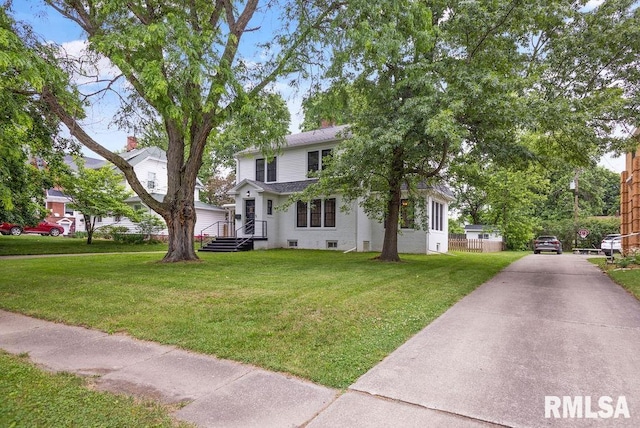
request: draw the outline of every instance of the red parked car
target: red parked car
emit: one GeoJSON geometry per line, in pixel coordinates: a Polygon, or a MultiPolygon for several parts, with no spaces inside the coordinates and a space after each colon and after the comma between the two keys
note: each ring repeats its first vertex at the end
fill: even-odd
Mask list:
{"type": "Polygon", "coordinates": [[[58,236],[64,233],[64,228],[54,223],[43,221],[35,226],[27,226],[23,227],[16,224],[6,223],[2,223],[0,226],[0,233],[3,235],[12,235],[17,236],[23,233],[29,233],[40,234],[44,236],[48,235],[53,236],[58,236]]]}

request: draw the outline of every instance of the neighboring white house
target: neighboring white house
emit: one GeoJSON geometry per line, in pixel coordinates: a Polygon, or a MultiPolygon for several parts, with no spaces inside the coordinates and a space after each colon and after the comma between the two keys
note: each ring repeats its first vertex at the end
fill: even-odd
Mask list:
{"type": "MultiPolygon", "coordinates": [[[[240,237],[255,236],[254,248],[295,248],[370,251],[381,251],[384,234],[383,224],[368,217],[355,201],[347,214],[341,210],[342,200],[339,194],[316,199],[311,203],[297,202],[285,209],[278,209],[292,194],[302,191],[316,180],[308,178],[309,172],[321,169],[323,160],[342,141],[341,133],[346,130],[346,126],[335,126],[287,136],[286,144],[275,158],[268,163],[259,150],[246,150],[236,154],[236,186],[228,193],[235,197],[236,227],[240,237]]],[[[398,252],[407,253],[448,252],[448,205],[454,198],[446,186],[423,188],[429,213],[429,230],[418,230],[408,225],[398,235],[398,252]]]]}
{"type": "Polygon", "coordinates": [[[477,225],[465,225],[465,235],[466,239],[482,239],[494,242],[502,242],[503,238],[500,231],[494,227],[485,225],[477,225]]]}
{"type": "MultiPolygon", "coordinates": [[[[162,201],[167,192],[168,182],[166,153],[161,149],[154,147],[138,149],[135,137],[128,137],[127,146],[127,151],[120,155],[132,165],[139,180],[150,194],[158,200],[162,201]]],[[[79,213],[68,208],[69,200],[64,194],[64,190],[50,189],[47,193],[46,201],[50,213],[46,220],[55,222],[65,227],[65,235],[74,231],[86,231],[83,216],[79,213]],[[53,210],[58,211],[64,210],[64,215],[53,210]]],[[[217,222],[224,222],[229,214],[229,210],[199,202],[199,193],[203,184],[198,180],[195,191],[196,224],[193,233],[197,235],[204,229],[217,222]]],[[[109,225],[126,226],[131,233],[137,231],[136,225],[125,217],[103,217],[96,220],[96,228],[109,225]]],[[[129,198],[126,202],[139,210],[145,210],[153,214],[158,215],[143,203],[137,195],[129,198]]],[[[86,168],[98,168],[109,164],[105,161],[91,158],[84,158],[86,168]]],[[[77,168],[72,157],[68,156],[64,161],[73,169],[77,168]]],[[[123,183],[127,189],[131,190],[130,186],[123,178],[123,183]]],[[[158,234],[167,235],[169,231],[165,229],[158,234]]]]}

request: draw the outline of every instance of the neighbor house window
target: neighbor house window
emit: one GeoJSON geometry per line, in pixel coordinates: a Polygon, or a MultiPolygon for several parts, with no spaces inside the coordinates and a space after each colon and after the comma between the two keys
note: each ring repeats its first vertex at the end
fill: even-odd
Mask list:
{"type": "Polygon", "coordinates": [[[400,206],[400,227],[406,229],[414,228],[415,225],[413,204],[407,199],[402,199],[400,206]]]}
{"type": "Polygon", "coordinates": [[[489,234],[487,233],[481,233],[478,235],[478,239],[489,239],[489,234]]]}
{"type": "Polygon", "coordinates": [[[432,200],[431,209],[431,229],[433,230],[444,231],[444,205],[441,203],[432,200]]]}
{"type": "Polygon", "coordinates": [[[307,203],[302,201],[298,201],[297,204],[297,215],[296,226],[299,227],[307,227],[307,203]]]}
{"type": "Polygon", "coordinates": [[[312,201],[310,209],[310,227],[322,227],[322,199],[317,199],[312,201]]]}
{"type": "Polygon", "coordinates": [[[75,211],[71,208],[66,204],[64,210],[65,216],[73,216],[74,212],[75,211]]]}
{"type": "Polygon", "coordinates": [[[273,201],[269,199],[268,201],[267,199],[267,215],[272,215],[273,213],[273,201]]]}
{"type": "Polygon", "coordinates": [[[152,190],[156,188],[156,173],[152,172],[148,172],[148,176],[147,187],[148,189],[152,190]]]}

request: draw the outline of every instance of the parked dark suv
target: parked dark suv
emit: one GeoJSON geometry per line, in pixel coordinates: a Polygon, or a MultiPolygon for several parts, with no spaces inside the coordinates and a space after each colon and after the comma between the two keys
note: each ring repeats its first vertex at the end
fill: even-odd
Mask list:
{"type": "Polygon", "coordinates": [[[562,243],[558,240],[556,236],[540,236],[535,239],[534,244],[534,254],[538,254],[543,251],[548,251],[555,252],[558,254],[562,254],[562,243]]]}

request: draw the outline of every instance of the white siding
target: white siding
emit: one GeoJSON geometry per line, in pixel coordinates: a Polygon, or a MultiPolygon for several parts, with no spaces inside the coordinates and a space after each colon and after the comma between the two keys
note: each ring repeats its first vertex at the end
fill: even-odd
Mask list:
{"type": "MultiPolygon", "coordinates": [[[[335,147],[336,143],[325,143],[292,148],[287,150],[284,150],[276,156],[277,168],[277,182],[289,182],[307,180],[307,153],[310,151],[321,151],[325,149],[331,149],[335,147]]],[[[237,173],[236,182],[239,183],[244,179],[255,180],[255,160],[264,157],[261,153],[255,153],[246,155],[239,156],[237,160],[237,173]]]]}
{"type": "MultiPolygon", "coordinates": [[[[147,158],[134,166],[134,170],[138,178],[149,193],[163,194],[167,194],[168,179],[166,163],[167,162],[152,158],[147,158]],[[155,184],[154,188],[148,188],[149,173],[155,173],[155,184]]],[[[129,184],[125,182],[128,189],[131,190],[129,184]]]]}

